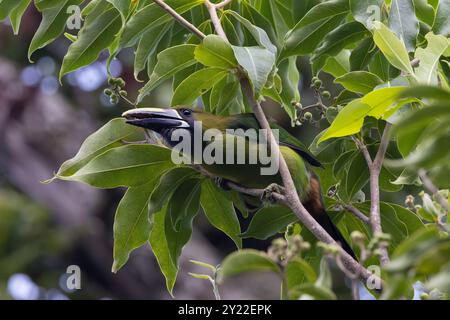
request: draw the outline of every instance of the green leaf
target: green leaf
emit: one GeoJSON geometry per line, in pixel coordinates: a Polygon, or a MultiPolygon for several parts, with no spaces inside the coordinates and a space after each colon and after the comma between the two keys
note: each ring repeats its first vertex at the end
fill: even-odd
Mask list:
{"type": "Polygon", "coordinates": [[[151,178],[174,166],[171,160],[171,150],[169,149],[152,145],[127,145],[117,148],[111,149],[101,154],[92,160],[73,175],[66,177],[58,177],[58,178],[83,182],[98,188],[112,188],[124,186],[138,186],[147,183],[151,178]]]}
{"type": "Polygon", "coordinates": [[[122,19],[123,23],[125,23],[127,17],[130,12],[132,1],[133,0],[106,0],[109,2],[120,12],[122,19]]]}
{"type": "Polygon", "coordinates": [[[258,211],[254,216],[248,228],[241,236],[244,238],[253,238],[257,239],[264,240],[274,235],[291,223],[297,221],[298,219],[292,211],[288,208],[284,206],[268,206],[270,207],[265,207],[258,211]]]}
{"type": "Polygon", "coordinates": [[[281,54],[280,55],[280,60],[292,55],[304,55],[312,53],[318,45],[329,32],[335,29],[342,20],[349,12],[349,5],[348,0],[333,0],[321,3],[312,8],[297,24],[286,36],[281,54]]]}
{"type": "Polygon", "coordinates": [[[265,48],[275,55],[276,55],[277,51],[277,49],[271,41],[265,30],[255,25],[254,25],[248,20],[233,11],[228,12],[245,27],[250,33],[256,41],[258,45],[264,48],[265,48]]]}
{"type": "Polygon", "coordinates": [[[353,92],[365,94],[370,93],[373,89],[384,82],[376,75],[372,73],[365,71],[353,71],[335,79],[334,83],[338,83],[348,90],[353,92]]]}
{"type": "Polygon", "coordinates": [[[413,0],[391,0],[391,5],[389,15],[389,27],[404,43],[408,52],[414,52],[416,48],[416,43],[417,37],[419,33],[419,22],[415,15],[415,9],[413,0]]]}
{"type": "Polygon", "coordinates": [[[420,61],[419,67],[415,71],[417,78],[420,83],[432,85],[438,85],[438,78],[437,71],[440,59],[443,54],[449,49],[450,45],[450,40],[441,35],[435,35],[430,32],[425,37],[428,43],[426,48],[417,48],[415,55],[415,58],[420,61]]]}
{"type": "Polygon", "coordinates": [[[171,104],[172,106],[183,105],[190,105],[200,96],[211,89],[215,84],[228,75],[228,71],[220,68],[208,68],[202,69],[192,74],[183,81],[180,84],[176,89],[173,95],[171,104]]]}
{"type": "Polygon", "coordinates": [[[427,0],[413,0],[414,4],[415,10],[416,15],[419,20],[429,25],[430,27],[433,26],[435,15],[435,11],[432,5],[429,4],[427,0]]]}
{"type": "Polygon", "coordinates": [[[149,241],[150,245],[159,265],[161,271],[165,277],[166,281],[166,287],[169,292],[173,297],[173,288],[175,284],[178,272],[178,266],[174,263],[170,254],[166,232],[165,223],[166,225],[167,206],[166,206],[152,216],[152,227],[151,232],[149,237],[149,241]]]}
{"type": "Polygon", "coordinates": [[[385,2],[382,0],[350,0],[350,9],[353,16],[355,20],[359,22],[369,29],[371,29],[373,22],[380,18],[376,15],[382,13],[382,6],[385,2]]]}
{"type": "Polygon", "coordinates": [[[137,80],[140,72],[145,69],[147,62],[156,52],[159,44],[164,36],[168,33],[170,29],[173,25],[172,23],[167,23],[156,27],[148,31],[140,40],[135,53],[134,70],[134,75],[137,80]]]}
{"type": "Polygon", "coordinates": [[[162,176],[159,183],[151,195],[149,205],[149,218],[155,213],[161,210],[163,207],[172,196],[179,186],[186,181],[198,177],[198,172],[193,169],[189,167],[177,167],[173,168],[162,176]]]}
{"type": "Polygon", "coordinates": [[[314,54],[312,58],[314,60],[318,59],[320,56],[325,55],[334,56],[350,45],[362,39],[367,35],[368,31],[360,23],[353,21],[341,25],[329,33],[325,38],[322,43],[317,49],[314,54]]]}
{"type": "Polygon", "coordinates": [[[222,263],[218,273],[219,282],[223,282],[225,278],[246,272],[262,272],[260,271],[269,272],[274,272],[280,275],[281,271],[277,264],[272,260],[263,252],[251,249],[246,249],[233,253],[225,258],[225,259],[222,263]]]}
{"type": "MultiPolygon", "coordinates": [[[[386,165],[393,168],[403,168],[403,167],[419,169],[420,168],[433,168],[438,166],[441,164],[447,164],[450,158],[450,149],[441,147],[446,144],[450,137],[448,132],[443,132],[443,134],[432,137],[425,140],[412,152],[404,159],[386,161],[386,165]]],[[[443,125],[447,128],[448,126],[448,122],[443,125]]]]}
{"type": "Polygon", "coordinates": [[[252,6],[246,2],[241,2],[241,14],[243,18],[248,19],[249,23],[245,23],[249,26],[252,24],[260,28],[267,33],[271,43],[277,43],[278,41],[274,28],[271,22],[256,9],[252,6]]]}
{"type": "Polygon", "coordinates": [[[118,147],[123,145],[123,141],[132,141],[134,136],[136,136],[139,131],[138,129],[125,123],[125,119],[121,118],[117,118],[109,121],[107,124],[91,135],[84,141],[77,154],[71,159],[64,162],[55,176],[60,177],[67,177],[72,175],[83,167],[94,158],[99,155],[110,149],[118,147]]]}
{"type": "MultiPolygon", "coordinates": [[[[12,27],[15,35],[16,35],[20,32],[19,31],[21,20],[23,15],[27,9],[31,1],[32,0],[19,0],[18,5],[11,11],[10,11],[9,15],[12,27]]],[[[17,2],[17,0],[12,1],[17,2]]],[[[4,0],[4,1],[2,3],[6,1],[4,0]]]]}
{"type": "Polygon", "coordinates": [[[412,234],[403,242],[398,246],[396,248],[392,256],[393,259],[397,258],[413,250],[421,244],[429,240],[437,239],[439,234],[437,229],[433,226],[427,226],[426,228],[422,228],[418,230],[412,234]]]}
{"type": "MultiPolygon", "coordinates": [[[[125,27],[120,40],[119,47],[123,48],[132,46],[149,30],[159,25],[171,21],[172,17],[165,11],[155,3],[152,2],[140,9],[130,18],[125,27]]],[[[180,14],[182,14],[199,5],[203,4],[204,0],[167,0],[164,2],[180,14]]]]}
{"type": "Polygon", "coordinates": [[[318,143],[322,142],[333,137],[338,137],[347,136],[359,132],[364,122],[364,117],[371,116],[379,119],[398,98],[399,94],[404,90],[404,87],[386,87],[372,92],[363,97],[364,98],[354,100],[341,110],[331,125],[327,130],[323,136],[319,139],[318,143]]]}
{"type": "Polygon", "coordinates": [[[348,170],[346,182],[346,193],[349,200],[351,200],[356,193],[360,190],[368,183],[369,179],[369,170],[368,165],[364,157],[360,151],[353,159],[348,170]]]}
{"type": "Polygon", "coordinates": [[[394,174],[391,170],[384,167],[382,167],[380,174],[379,181],[380,189],[387,192],[397,192],[403,189],[403,185],[399,184],[395,184],[392,182],[394,182],[398,179],[398,175],[394,174]]]}
{"type": "Polygon", "coordinates": [[[297,110],[292,102],[300,102],[301,99],[299,89],[300,77],[300,73],[297,67],[297,61],[296,57],[291,57],[280,63],[278,67],[282,85],[281,92],[279,93],[283,107],[290,117],[293,124],[297,118],[297,110]]]}
{"type": "Polygon", "coordinates": [[[242,94],[240,88],[240,84],[238,80],[235,75],[230,74],[215,84],[211,91],[210,100],[211,110],[209,111],[219,115],[230,115],[234,114],[241,113],[244,107],[242,100],[242,94]]]}
{"type": "Polygon", "coordinates": [[[292,28],[294,24],[292,5],[292,0],[269,0],[265,1],[262,1],[260,5],[259,11],[269,20],[271,24],[275,29],[279,39],[281,40],[288,30],[292,28]]]}
{"type": "Polygon", "coordinates": [[[408,235],[408,237],[412,235],[414,233],[421,229],[425,226],[423,222],[421,220],[415,213],[408,209],[397,204],[391,203],[389,203],[389,206],[392,207],[395,211],[397,215],[398,219],[404,223],[406,227],[408,235]]]}
{"type": "Polygon", "coordinates": [[[121,27],[121,20],[119,12],[108,2],[100,2],[86,18],[83,26],[79,33],[76,41],[70,45],[67,53],[64,58],[60,72],[60,78],[69,73],[74,71],[95,61],[103,50],[109,46],[114,40],[121,27]]]}
{"type": "Polygon", "coordinates": [[[310,299],[317,300],[336,300],[337,298],[335,294],[330,289],[310,283],[306,283],[295,287],[289,292],[290,299],[299,300],[312,300],[310,299]]]}
{"type": "Polygon", "coordinates": [[[360,152],[353,150],[349,150],[345,152],[341,154],[340,154],[336,161],[334,162],[332,171],[334,176],[334,177],[339,178],[346,174],[346,169],[353,159],[360,152]]]}
{"type": "Polygon", "coordinates": [[[329,141],[322,143],[318,144],[317,142],[323,135],[326,131],[326,130],[319,133],[314,139],[309,148],[311,152],[317,159],[323,163],[333,163],[336,159],[336,154],[340,154],[341,150],[342,150],[341,145],[341,141],[337,140],[329,141]]]}
{"type": "Polygon", "coordinates": [[[1,1],[0,2],[0,21],[4,20],[4,19],[10,15],[10,14],[19,4],[18,0],[3,0],[1,1]]]}
{"type": "Polygon", "coordinates": [[[199,180],[191,179],[180,185],[171,198],[169,202],[165,219],[165,231],[169,252],[173,262],[177,267],[179,263],[179,258],[182,252],[183,247],[187,244],[191,237],[192,233],[192,227],[193,221],[200,209],[200,184],[199,180]]]}
{"type": "Polygon", "coordinates": [[[308,262],[304,260],[299,257],[295,257],[290,259],[286,266],[285,271],[286,278],[288,289],[293,289],[293,288],[306,282],[314,283],[317,279],[317,275],[314,269],[308,262]]]}
{"type": "Polygon", "coordinates": [[[434,22],[432,29],[434,33],[443,35],[447,37],[450,35],[450,0],[440,0],[439,2],[438,0],[436,14],[434,22]]]}
{"type": "Polygon", "coordinates": [[[33,53],[37,50],[44,47],[55,40],[57,38],[64,32],[69,15],[67,12],[67,8],[72,5],[80,5],[84,0],[62,0],[60,1],[36,1],[35,4],[36,8],[42,13],[42,20],[37,31],[34,35],[28,50],[28,57],[30,61],[33,53]]]}
{"type": "Polygon", "coordinates": [[[411,153],[414,149],[426,136],[426,128],[433,125],[441,119],[445,119],[446,117],[450,117],[450,108],[446,105],[434,105],[430,107],[422,109],[412,113],[404,118],[394,127],[393,134],[397,134],[397,145],[400,152],[405,157],[411,153]]]}
{"type": "Polygon", "coordinates": [[[201,189],[201,205],[207,218],[214,227],[222,231],[230,237],[235,243],[238,248],[242,248],[242,240],[239,236],[241,232],[240,229],[240,225],[232,202],[228,200],[221,190],[209,179],[203,181],[201,189]]]}
{"type": "MultiPolygon", "coordinates": [[[[349,61],[349,57],[350,53],[349,50],[342,50],[341,52],[334,56],[330,56],[326,58],[326,61],[322,68],[322,71],[326,72],[334,76],[335,77],[339,77],[349,72],[350,68],[349,61]]],[[[319,70],[315,70],[314,73],[317,74],[319,70]]]]}
{"type": "Polygon", "coordinates": [[[407,98],[411,97],[424,98],[446,102],[450,101],[450,91],[446,89],[433,86],[419,85],[421,86],[414,86],[410,88],[406,88],[401,94],[401,98],[407,98]]]}
{"type": "Polygon", "coordinates": [[[378,51],[375,46],[372,37],[369,37],[360,42],[360,43],[352,52],[350,56],[350,71],[357,71],[365,69],[367,67],[371,60],[378,51]]]}
{"type": "Polygon", "coordinates": [[[243,67],[246,72],[251,83],[254,89],[255,96],[258,96],[261,90],[265,85],[267,81],[269,76],[272,71],[275,64],[275,56],[273,53],[266,49],[258,47],[242,47],[232,46],[236,58],[239,64],[243,67]]]}
{"type": "Polygon", "coordinates": [[[376,74],[379,78],[386,82],[387,82],[401,74],[399,70],[393,67],[385,57],[381,51],[377,48],[375,53],[372,59],[369,64],[368,70],[372,73],[376,74]]]}
{"type": "Polygon", "coordinates": [[[133,187],[129,188],[120,202],[116,211],[114,223],[114,249],[113,253],[114,261],[112,271],[115,273],[125,265],[131,252],[135,249],[141,246],[147,242],[151,229],[151,225],[148,219],[148,209],[149,197],[160,178],[156,175],[151,181],[141,186],[133,187]]]}
{"type": "Polygon", "coordinates": [[[395,67],[408,73],[412,75],[414,74],[409,58],[408,53],[403,42],[396,37],[396,35],[383,24],[379,22],[374,22],[373,37],[375,43],[390,63],[395,67]]]}
{"type": "Polygon", "coordinates": [[[173,76],[177,73],[195,64],[196,62],[194,55],[196,45],[184,44],[168,48],[159,53],[157,57],[157,63],[147,83],[143,88],[139,90],[139,95],[138,100],[139,102],[153,90],[163,82],[173,76]]]}
{"type": "Polygon", "coordinates": [[[232,49],[231,45],[220,37],[216,35],[208,35],[203,41],[195,50],[195,58],[201,63],[206,66],[210,67],[214,67],[227,69],[231,69],[237,67],[237,62],[232,49]]]}

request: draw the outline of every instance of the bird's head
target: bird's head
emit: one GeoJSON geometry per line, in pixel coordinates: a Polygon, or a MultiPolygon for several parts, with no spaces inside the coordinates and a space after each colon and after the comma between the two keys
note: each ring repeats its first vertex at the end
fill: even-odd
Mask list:
{"type": "Polygon", "coordinates": [[[139,108],[129,110],[122,114],[128,124],[136,126],[159,133],[170,145],[171,136],[175,130],[186,130],[193,133],[195,121],[201,121],[202,130],[213,128],[220,130],[225,130],[227,127],[227,117],[218,116],[198,110],[196,110],[183,106],[172,108],[139,108]]]}

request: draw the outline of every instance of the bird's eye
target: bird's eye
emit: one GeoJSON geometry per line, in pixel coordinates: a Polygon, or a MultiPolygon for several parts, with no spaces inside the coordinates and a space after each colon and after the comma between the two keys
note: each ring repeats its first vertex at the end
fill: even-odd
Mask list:
{"type": "Polygon", "coordinates": [[[182,109],[181,111],[184,116],[191,116],[192,112],[192,110],[188,109],[182,109]]]}

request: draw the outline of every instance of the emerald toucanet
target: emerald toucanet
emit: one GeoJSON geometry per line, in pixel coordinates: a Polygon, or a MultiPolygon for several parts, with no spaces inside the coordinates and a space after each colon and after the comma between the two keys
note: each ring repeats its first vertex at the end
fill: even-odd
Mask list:
{"type": "MultiPolygon", "coordinates": [[[[253,114],[242,114],[230,116],[219,116],[185,107],[167,109],[153,108],[142,108],[129,110],[123,114],[129,124],[147,129],[160,134],[165,144],[171,148],[175,148],[180,143],[180,139],[175,137],[177,132],[185,133],[190,140],[189,156],[192,161],[196,156],[192,154],[196,148],[194,138],[197,125],[201,122],[200,128],[204,134],[210,130],[222,133],[209,140],[201,138],[200,145],[201,150],[205,150],[213,141],[217,144],[217,139],[222,139],[224,158],[230,155],[232,147],[243,147],[247,160],[252,153],[258,153],[263,145],[260,140],[241,134],[245,131],[250,130],[258,131],[260,127],[253,114]],[[232,144],[226,143],[232,139],[232,144]]],[[[311,155],[298,140],[275,123],[271,123],[272,129],[278,129],[280,151],[285,159],[302,203],[315,219],[343,248],[346,252],[355,257],[353,251],[326,212],[324,207],[319,180],[312,170],[311,166],[320,167],[320,162],[311,155]]],[[[248,161],[242,163],[237,160],[237,152],[233,151],[229,161],[221,163],[200,163],[201,168],[211,176],[234,183],[246,188],[265,189],[269,186],[282,185],[282,180],[278,170],[273,174],[262,174],[261,168],[263,164],[259,162],[253,163],[248,161]]],[[[241,195],[248,206],[254,209],[261,207],[263,203],[259,198],[241,195]]],[[[266,143],[263,148],[268,148],[266,143]]]]}

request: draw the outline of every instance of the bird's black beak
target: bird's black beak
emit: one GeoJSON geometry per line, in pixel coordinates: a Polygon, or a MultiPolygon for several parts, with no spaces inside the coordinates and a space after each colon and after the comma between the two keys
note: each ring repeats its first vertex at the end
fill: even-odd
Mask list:
{"type": "Polygon", "coordinates": [[[163,129],[167,129],[188,128],[190,127],[189,123],[180,116],[177,110],[173,109],[153,108],[138,108],[129,110],[122,114],[122,118],[123,117],[127,119],[126,123],[154,131],[158,132],[163,129]]]}

